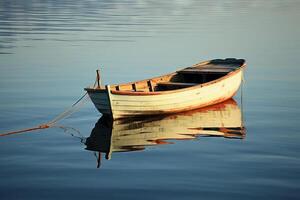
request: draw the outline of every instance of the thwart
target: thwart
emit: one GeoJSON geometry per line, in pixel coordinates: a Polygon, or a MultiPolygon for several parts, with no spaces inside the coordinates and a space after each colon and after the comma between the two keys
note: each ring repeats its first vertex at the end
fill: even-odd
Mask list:
{"type": "Polygon", "coordinates": [[[217,59],[201,62],[190,67],[185,68],[172,73],[161,76],[134,82],[119,84],[107,85],[103,88],[100,84],[100,76],[97,75],[98,82],[97,86],[85,88],[96,108],[104,115],[108,115],[115,119],[122,118],[175,113],[200,108],[222,102],[233,97],[238,90],[242,81],[243,73],[246,64],[244,59],[226,58],[228,59],[217,59]]]}

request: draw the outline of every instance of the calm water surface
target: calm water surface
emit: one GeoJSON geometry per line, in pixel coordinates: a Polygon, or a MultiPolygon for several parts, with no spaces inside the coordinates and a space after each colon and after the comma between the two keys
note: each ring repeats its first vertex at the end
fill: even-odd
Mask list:
{"type": "Polygon", "coordinates": [[[89,198],[114,199],[300,199],[300,135],[298,127],[300,118],[300,81],[299,77],[300,49],[300,1],[294,0],[278,1],[243,0],[220,1],[199,1],[187,0],[167,1],[127,0],[74,2],[70,1],[48,1],[28,0],[18,1],[0,0],[0,132],[34,126],[52,119],[75,101],[84,93],[83,88],[94,83],[96,69],[101,68],[104,83],[119,83],[163,74],[207,59],[232,57],[245,58],[248,64],[243,91],[243,106],[239,94],[235,97],[234,110],[238,110],[244,117],[245,132],[220,130],[218,122],[205,126],[208,118],[215,122],[242,118],[229,118],[236,115],[215,114],[225,112],[222,107],[205,117],[200,113],[177,116],[178,123],[171,117],[151,121],[120,124],[111,129],[107,124],[102,124],[99,114],[89,101],[77,112],[59,123],[64,129],[59,127],[0,138],[0,199],[85,199],[89,198]],[[139,139],[126,138],[122,133],[117,137],[104,137],[105,144],[99,143],[97,137],[92,140],[93,148],[85,145],[100,128],[100,133],[119,129],[130,132],[139,139]],[[115,151],[108,155],[109,161],[102,152],[101,167],[97,168],[99,154],[93,152],[113,145],[115,151]],[[164,133],[171,134],[173,140],[158,140],[164,133]],[[199,132],[190,132],[189,127],[198,128],[207,127],[199,132]],[[218,133],[220,137],[202,137],[203,130],[207,136],[218,133]],[[188,138],[177,140],[183,134],[188,138]]]}

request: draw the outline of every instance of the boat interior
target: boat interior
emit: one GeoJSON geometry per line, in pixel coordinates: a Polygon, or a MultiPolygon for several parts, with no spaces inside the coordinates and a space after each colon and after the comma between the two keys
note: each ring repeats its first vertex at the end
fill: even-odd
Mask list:
{"type": "Polygon", "coordinates": [[[201,84],[209,82],[220,78],[226,75],[231,72],[236,70],[243,66],[246,61],[242,59],[229,58],[225,59],[217,59],[204,62],[183,69],[170,74],[150,79],[122,84],[111,85],[111,91],[142,92],[151,92],[173,90],[180,89],[190,87],[201,84]]]}

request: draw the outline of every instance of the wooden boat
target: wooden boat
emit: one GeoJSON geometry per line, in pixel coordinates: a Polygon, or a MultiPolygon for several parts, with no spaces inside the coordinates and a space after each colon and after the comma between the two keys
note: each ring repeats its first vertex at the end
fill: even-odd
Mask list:
{"type": "Polygon", "coordinates": [[[93,87],[85,88],[95,106],[102,114],[112,116],[113,119],[128,117],[133,117],[149,115],[154,115],[170,113],[175,113],[195,109],[222,102],[234,96],[238,89],[241,83],[244,69],[246,65],[243,59],[228,58],[226,59],[218,59],[202,62],[166,75],[144,80],[122,84],[107,85],[103,87],[98,83],[98,87],[93,87]]]}
{"type": "Polygon", "coordinates": [[[199,136],[206,136],[242,139],[245,137],[245,130],[243,123],[242,113],[236,102],[232,99],[225,101],[225,102],[191,111],[184,112],[176,114],[135,119],[131,118],[118,120],[112,120],[110,117],[102,116],[95,125],[90,135],[85,141],[86,149],[91,151],[95,151],[105,153],[108,160],[113,152],[123,152],[143,150],[147,147],[164,144],[172,144],[167,140],[189,140],[194,139],[199,136]]]}

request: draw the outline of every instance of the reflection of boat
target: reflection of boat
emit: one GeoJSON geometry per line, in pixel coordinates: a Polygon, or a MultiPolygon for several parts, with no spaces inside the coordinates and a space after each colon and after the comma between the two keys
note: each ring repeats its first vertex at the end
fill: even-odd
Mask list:
{"type": "Polygon", "coordinates": [[[155,115],[175,113],[199,108],[219,103],[231,98],[237,91],[240,85],[242,78],[243,70],[246,65],[245,60],[241,59],[227,58],[229,59],[218,59],[202,62],[175,72],[162,76],[124,84],[107,85],[105,88],[100,85],[100,78],[98,73],[98,87],[85,88],[95,106],[102,114],[112,116],[114,119],[132,116],[155,115]]]}
{"type": "Polygon", "coordinates": [[[113,121],[110,117],[102,116],[96,124],[90,135],[86,140],[86,149],[88,150],[106,153],[106,158],[109,159],[112,152],[121,152],[142,150],[147,146],[163,144],[169,144],[167,140],[171,139],[180,140],[193,139],[200,135],[242,139],[245,135],[245,130],[243,126],[242,114],[236,102],[232,99],[228,100],[228,101],[208,107],[188,112],[172,115],[142,119],[130,119],[113,121]]]}

